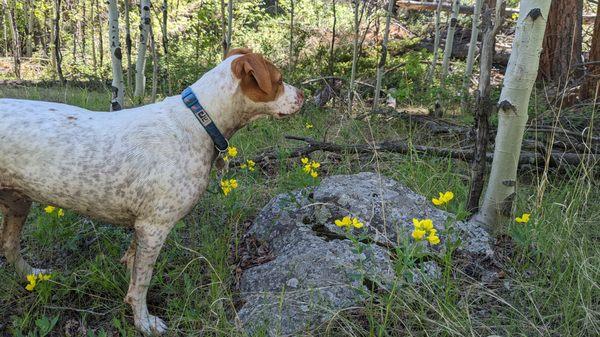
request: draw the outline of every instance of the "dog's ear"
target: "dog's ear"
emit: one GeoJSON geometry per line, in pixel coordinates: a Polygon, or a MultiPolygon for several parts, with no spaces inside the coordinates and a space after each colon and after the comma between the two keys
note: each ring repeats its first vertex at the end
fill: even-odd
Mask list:
{"type": "Polygon", "coordinates": [[[280,89],[281,75],[277,68],[264,59],[261,54],[250,53],[235,59],[231,64],[233,75],[241,80],[240,84],[245,94],[253,100],[261,102],[271,101],[275,99],[280,89]]]}
{"type": "Polygon", "coordinates": [[[224,59],[226,59],[230,57],[231,56],[240,54],[243,55],[252,53],[252,50],[249,48],[233,48],[235,49],[231,49],[225,56],[224,59]]]}

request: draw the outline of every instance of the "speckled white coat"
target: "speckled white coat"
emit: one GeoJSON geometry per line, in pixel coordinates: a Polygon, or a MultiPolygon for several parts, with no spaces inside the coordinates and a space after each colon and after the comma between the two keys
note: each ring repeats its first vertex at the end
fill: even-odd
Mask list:
{"type": "MultiPolygon", "coordinates": [[[[144,334],[161,333],[167,328],[159,318],[149,315],[146,305],[146,293],[152,272],[152,267],[163,243],[173,224],[189,212],[206,188],[215,152],[212,141],[178,95],[158,103],[114,112],[94,112],[70,105],[47,102],[10,99],[0,99],[0,210],[4,215],[0,241],[0,250],[22,275],[35,272],[21,257],[19,242],[21,228],[32,201],[58,206],[107,222],[135,227],[137,245],[133,243],[125,258],[131,271],[131,281],[126,300],[133,307],[135,324],[144,334]]],[[[302,92],[284,83],[285,90],[276,100],[264,103],[253,102],[240,90],[239,79],[232,74],[231,63],[239,54],[228,58],[191,86],[199,100],[226,137],[231,137],[234,132],[255,118],[265,115],[279,116],[293,114],[301,107],[303,99],[302,92]]]]}

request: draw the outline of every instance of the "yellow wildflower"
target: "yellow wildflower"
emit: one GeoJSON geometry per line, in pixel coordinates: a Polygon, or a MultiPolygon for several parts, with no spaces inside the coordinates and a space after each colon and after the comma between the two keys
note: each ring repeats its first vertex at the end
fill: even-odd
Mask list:
{"type": "Polygon", "coordinates": [[[305,125],[306,129],[310,129],[314,127],[313,126],[311,123],[307,122],[305,125]]]}
{"type": "Polygon", "coordinates": [[[433,198],[432,201],[434,205],[439,206],[449,203],[452,200],[454,196],[453,192],[449,191],[445,192],[446,193],[439,192],[439,198],[433,198]]]}
{"type": "Polygon", "coordinates": [[[311,166],[314,170],[315,169],[319,168],[321,164],[315,161],[312,161],[311,166]]]}
{"type": "Polygon", "coordinates": [[[316,178],[318,177],[318,173],[315,171],[311,171],[310,173],[311,177],[316,178]]]}
{"type": "Polygon", "coordinates": [[[353,227],[358,229],[363,227],[365,225],[361,222],[360,222],[358,218],[353,218],[352,221],[352,225],[353,227]]]}
{"type": "Polygon", "coordinates": [[[300,159],[303,165],[303,171],[308,174],[314,178],[318,178],[318,174],[317,170],[322,165],[318,162],[314,161],[310,161],[308,157],[304,157],[300,159]]]}
{"type": "Polygon", "coordinates": [[[306,164],[303,169],[303,171],[307,172],[305,173],[310,173],[312,170],[312,168],[310,164],[306,164]]]}
{"type": "Polygon", "coordinates": [[[227,180],[221,180],[220,185],[223,192],[226,197],[233,189],[239,188],[238,187],[238,183],[236,179],[231,179],[227,180]]]}
{"type": "Polygon", "coordinates": [[[51,276],[50,274],[44,274],[40,273],[39,275],[38,273],[38,280],[43,281],[45,281],[50,280],[51,276]]]}
{"type": "Polygon", "coordinates": [[[426,233],[426,231],[419,229],[414,229],[411,235],[412,235],[413,238],[417,240],[421,240],[425,235],[426,233]]]}
{"type": "Polygon", "coordinates": [[[29,283],[30,284],[27,284],[25,288],[29,291],[33,291],[37,283],[36,275],[32,274],[30,274],[26,276],[26,277],[29,283]]]}
{"type": "Polygon", "coordinates": [[[53,213],[55,209],[55,207],[53,206],[48,205],[48,206],[44,208],[44,211],[49,214],[53,213]]]}
{"type": "Polygon", "coordinates": [[[340,220],[341,219],[335,220],[335,224],[339,227],[347,227],[351,225],[352,223],[352,221],[350,217],[349,216],[345,216],[340,220]]]}
{"type": "Polygon", "coordinates": [[[247,164],[249,172],[250,171],[255,171],[255,162],[251,160],[247,160],[247,164]]]}
{"type": "Polygon", "coordinates": [[[227,148],[227,155],[232,158],[236,157],[238,153],[237,148],[231,146],[227,148]]]}
{"type": "Polygon", "coordinates": [[[516,222],[521,223],[528,223],[530,219],[530,213],[523,213],[521,217],[516,217],[515,220],[516,222]]]}
{"type": "Polygon", "coordinates": [[[420,221],[421,228],[426,231],[431,231],[433,228],[433,224],[431,219],[425,219],[420,221]]]}
{"type": "Polygon", "coordinates": [[[307,164],[309,161],[309,159],[305,157],[301,158],[302,165],[303,164],[307,164]]]}
{"type": "Polygon", "coordinates": [[[435,245],[440,243],[440,240],[438,236],[434,233],[430,233],[427,239],[430,244],[435,245]]]}
{"type": "Polygon", "coordinates": [[[64,210],[61,208],[60,207],[57,213],[58,217],[63,217],[64,215],[64,210]]]}

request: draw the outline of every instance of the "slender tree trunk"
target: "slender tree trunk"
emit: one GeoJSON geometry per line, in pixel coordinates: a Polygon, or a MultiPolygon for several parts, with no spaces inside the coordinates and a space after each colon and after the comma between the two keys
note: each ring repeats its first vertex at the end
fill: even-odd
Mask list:
{"type": "Polygon", "coordinates": [[[600,1],[597,5],[597,19],[595,20],[590,51],[588,60],[587,73],[582,86],[580,96],[584,100],[590,98],[597,99],[600,94],[600,90],[599,86],[600,82],[600,1]]]}
{"type": "Polygon", "coordinates": [[[152,77],[151,102],[154,103],[157,98],[158,79],[159,67],[159,60],[157,51],[156,46],[154,34],[152,26],[150,26],[149,32],[150,46],[152,54],[152,64],[153,68],[152,77]]]}
{"type": "Polygon", "coordinates": [[[137,50],[138,52],[136,66],[136,79],[134,95],[134,99],[137,104],[142,103],[144,97],[145,87],[145,75],[146,53],[148,38],[150,27],[150,0],[141,0],[140,3],[141,20],[140,27],[140,36],[137,50]]]}
{"type": "Polygon", "coordinates": [[[21,54],[19,33],[15,16],[15,5],[13,2],[7,3],[7,0],[4,0],[4,8],[8,18],[8,22],[10,26],[12,42],[13,61],[14,73],[17,79],[21,80],[21,54]]]}
{"type": "Polygon", "coordinates": [[[335,48],[334,50],[335,45],[336,33],[337,15],[336,8],[336,0],[333,0],[332,3],[333,20],[332,29],[332,35],[329,54],[329,72],[330,76],[334,75],[335,53],[335,48]]]}
{"type": "Polygon", "coordinates": [[[131,89],[132,81],[132,42],[130,26],[130,17],[129,13],[130,7],[130,0],[124,0],[125,14],[125,40],[127,59],[127,87],[131,89]]]}
{"type": "Polygon", "coordinates": [[[113,111],[117,111],[122,109],[124,105],[124,85],[122,65],[122,54],[119,36],[119,13],[117,4],[117,0],[108,0],[109,28],[109,35],[111,55],[112,73],[113,78],[112,83],[112,96],[110,110],[113,111]]]}
{"type": "Polygon", "coordinates": [[[167,94],[171,95],[172,90],[171,89],[170,77],[169,64],[168,39],[168,32],[167,28],[168,16],[168,1],[164,0],[162,8],[162,23],[161,27],[162,31],[162,39],[164,58],[164,68],[163,70],[165,74],[165,78],[167,94]]]}
{"type": "Polygon", "coordinates": [[[290,33],[289,42],[289,65],[288,70],[290,73],[293,71],[294,65],[294,48],[293,41],[294,25],[295,5],[294,0],[290,0],[291,9],[290,12],[290,25],[289,29],[290,33]]]}
{"type": "Polygon", "coordinates": [[[582,41],[582,22],[583,0],[553,0],[551,6],[548,18],[547,30],[544,38],[543,47],[540,64],[540,72],[546,79],[558,82],[563,84],[569,79],[572,72],[576,70],[576,65],[581,63],[582,41]]]}
{"type": "Polygon", "coordinates": [[[62,57],[60,43],[60,24],[61,16],[60,18],[61,12],[61,0],[55,0],[55,6],[54,29],[54,51],[56,63],[56,71],[60,82],[65,84],[65,80],[62,69],[62,57]]]}
{"type": "Polygon", "coordinates": [[[433,49],[433,58],[432,63],[427,74],[426,83],[431,83],[432,78],[436,68],[437,68],[437,64],[439,55],[440,35],[441,35],[440,28],[440,20],[442,4],[442,0],[438,0],[438,2],[435,14],[435,33],[433,49]]]}
{"type": "Polygon", "coordinates": [[[351,72],[351,76],[349,85],[348,100],[348,110],[351,114],[353,104],[355,85],[356,70],[358,58],[359,30],[360,32],[360,0],[352,0],[353,8],[354,19],[354,23],[353,30],[354,28],[353,46],[352,61],[351,72]]]}
{"type": "Polygon", "coordinates": [[[81,2],[82,20],[80,18],[79,22],[80,24],[81,50],[81,56],[84,66],[87,62],[86,61],[87,57],[86,50],[86,42],[87,38],[86,33],[86,9],[87,7],[86,0],[81,0],[81,2]]]}
{"type": "Polygon", "coordinates": [[[493,105],[490,96],[491,87],[490,82],[492,63],[494,52],[495,37],[502,25],[504,17],[502,14],[502,2],[505,0],[497,0],[496,5],[492,8],[486,7],[482,17],[483,33],[480,62],[480,69],[479,82],[476,101],[475,115],[476,131],[476,143],[473,156],[473,160],[471,164],[471,182],[469,195],[467,205],[467,210],[472,213],[476,212],[479,207],[479,203],[484,185],[484,179],[486,168],[486,158],[489,135],[489,118],[493,109],[493,105]],[[495,18],[492,18],[492,11],[495,9],[495,18]]]}
{"type": "Polygon", "coordinates": [[[480,211],[476,214],[473,220],[481,223],[495,233],[499,232],[503,224],[513,215],[513,202],[516,196],[516,174],[523,136],[528,116],[528,108],[531,92],[537,76],[539,65],[539,60],[550,4],[549,0],[521,0],[520,11],[511,53],[498,106],[498,127],[492,166],[487,188],[480,211]]]}
{"type": "Polygon", "coordinates": [[[27,57],[31,57],[33,53],[34,41],[34,32],[35,8],[35,4],[34,0],[29,0],[27,9],[28,21],[27,37],[26,52],[27,57]]]}
{"type": "Polygon", "coordinates": [[[227,18],[226,20],[225,5],[225,0],[220,0],[221,23],[222,43],[223,57],[224,59],[227,54],[228,50],[227,35],[226,26],[227,18]]]}
{"type": "MultiPolygon", "coordinates": [[[[7,57],[8,53],[8,48],[9,50],[8,43],[8,37],[7,24],[7,20],[5,20],[5,16],[4,15],[0,15],[0,20],[2,25],[3,31],[4,48],[3,53],[3,57],[7,57]]],[[[6,8],[4,8],[4,9],[6,13],[6,8]]]]}
{"type": "Polygon", "coordinates": [[[445,42],[444,57],[443,55],[442,67],[441,84],[444,88],[446,77],[448,73],[449,63],[453,48],[455,31],[456,31],[458,12],[459,12],[460,2],[459,0],[453,0],[452,12],[445,42]]]}
{"type": "Polygon", "coordinates": [[[102,28],[104,23],[101,16],[101,12],[99,8],[99,0],[96,0],[96,10],[97,14],[96,19],[97,25],[99,32],[98,37],[99,49],[98,47],[99,61],[99,67],[101,70],[101,76],[103,75],[102,68],[103,68],[104,54],[104,41],[102,32],[104,31],[102,28]]]}
{"type": "Polygon", "coordinates": [[[381,54],[377,70],[375,91],[374,96],[373,109],[377,109],[379,105],[381,86],[382,79],[387,56],[387,46],[388,42],[391,19],[392,14],[395,0],[388,0],[388,6],[386,16],[386,22],[384,30],[384,35],[381,48],[381,54]]]}
{"type": "Polygon", "coordinates": [[[227,51],[228,53],[231,48],[232,38],[233,10],[233,0],[229,0],[228,3],[228,13],[227,34],[227,51]]]}
{"type": "Polygon", "coordinates": [[[461,95],[461,99],[464,107],[467,97],[468,89],[470,85],[471,77],[474,63],[475,53],[477,48],[477,44],[479,32],[479,28],[480,22],[483,22],[480,17],[483,0],[476,0],[474,9],[474,13],[472,17],[472,26],[468,52],[466,62],[466,66],[465,75],[463,81],[463,91],[461,95]]]}
{"type": "MultiPolygon", "coordinates": [[[[91,40],[92,58],[93,72],[96,77],[98,74],[98,64],[96,52],[96,47],[95,30],[93,26],[93,22],[95,17],[94,10],[93,2],[90,2],[90,14],[91,16],[89,22],[92,22],[92,26],[90,30],[91,34],[91,40]]],[[[92,1],[94,0],[89,0],[92,1]]]]}

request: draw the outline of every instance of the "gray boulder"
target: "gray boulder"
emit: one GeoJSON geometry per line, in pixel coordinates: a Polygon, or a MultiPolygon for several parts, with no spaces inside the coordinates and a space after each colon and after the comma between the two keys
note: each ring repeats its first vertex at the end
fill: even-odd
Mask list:
{"type": "Polygon", "coordinates": [[[466,254],[488,256],[493,254],[486,231],[470,223],[454,221],[452,215],[435,207],[424,197],[415,193],[398,182],[374,173],[361,173],[353,175],[341,175],[324,178],[319,186],[279,195],[273,199],[262,209],[246,236],[267,246],[272,257],[266,262],[244,270],[240,279],[242,305],[238,312],[238,323],[251,334],[262,330],[271,336],[287,336],[315,328],[331,319],[340,310],[359,305],[374,291],[385,290],[395,283],[409,284],[422,282],[424,278],[437,278],[442,272],[434,261],[426,261],[400,277],[394,272],[393,259],[397,247],[420,244],[424,253],[434,255],[443,253],[445,240],[460,240],[459,250],[466,254]],[[425,241],[414,243],[411,237],[413,218],[431,218],[442,241],[440,245],[432,246],[425,241]],[[358,217],[364,224],[364,228],[348,230],[335,225],[334,221],[348,215],[358,217]]]}

